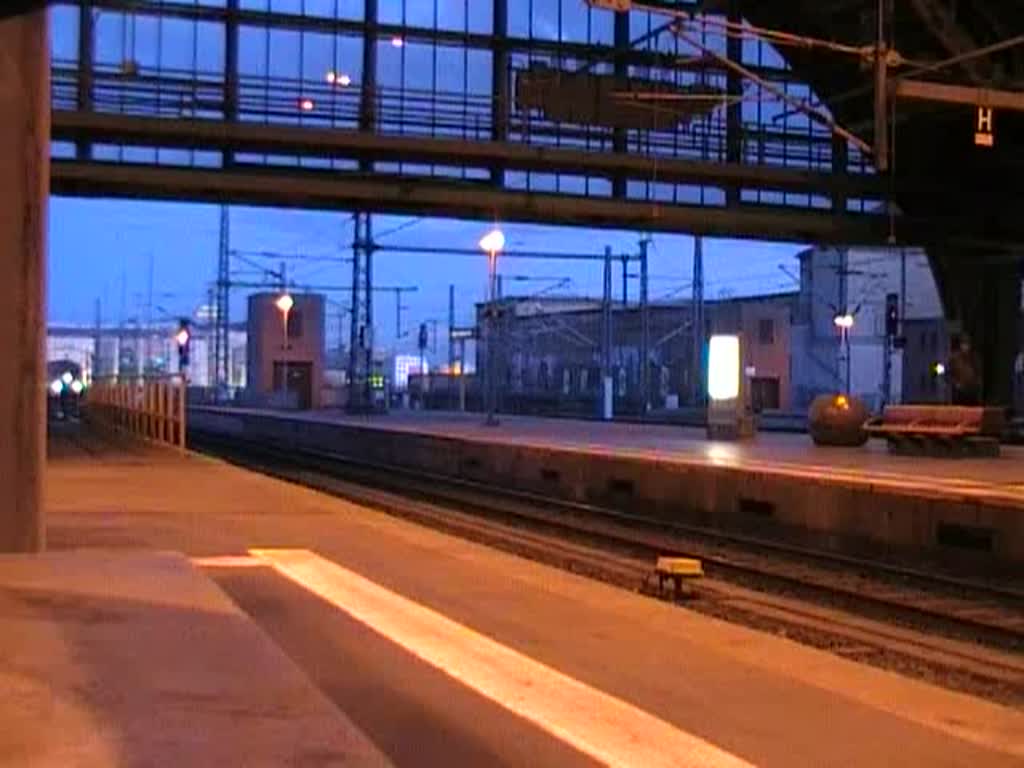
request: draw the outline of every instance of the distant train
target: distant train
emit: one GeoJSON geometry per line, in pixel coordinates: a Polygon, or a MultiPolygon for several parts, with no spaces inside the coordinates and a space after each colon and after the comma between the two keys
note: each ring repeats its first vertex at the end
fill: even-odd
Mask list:
{"type": "Polygon", "coordinates": [[[73,361],[62,359],[48,362],[47,368],[48,414],[49,418],[62,419],[78,418],[80,411],[80,404],[82,396],[86,389],[83,379],[81,366],[73,361]]]}

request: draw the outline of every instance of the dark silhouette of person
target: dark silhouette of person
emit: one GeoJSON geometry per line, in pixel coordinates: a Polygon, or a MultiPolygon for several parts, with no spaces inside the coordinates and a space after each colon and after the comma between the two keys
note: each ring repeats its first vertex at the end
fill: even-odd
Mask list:
{"type": "Polygon", "coordinates": [[[949,378],[951,390],[952,403],[956,405],[974,406],[980,404],[981,394],[981,386],[976,359],[967,337],[957,334],[951,338],[951,351],[949,359],[949,378]]]}

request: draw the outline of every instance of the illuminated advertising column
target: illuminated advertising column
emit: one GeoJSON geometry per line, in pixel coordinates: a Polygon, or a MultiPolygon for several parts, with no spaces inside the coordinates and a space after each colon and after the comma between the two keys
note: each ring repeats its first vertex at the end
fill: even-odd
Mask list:
{"type": "Polygon", "coordinates": [[[734,439],[753,436],[754,431],[753,419],[748,402],[748,394],[742,362],[743,343],[741,335],[714,335],[709,339],[707,392],[708,396],[707,431],[709,439],[734,439]]]}

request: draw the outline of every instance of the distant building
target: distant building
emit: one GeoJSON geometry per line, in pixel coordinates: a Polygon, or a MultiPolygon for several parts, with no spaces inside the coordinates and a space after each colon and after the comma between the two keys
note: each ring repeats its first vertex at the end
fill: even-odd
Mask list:
{"type": "Polygon", "coordinates": [[[304,409],[321,407],[325,380],[325,300],[321,294],[292,294],[294,305],[285,316],[276,304],[281,294],[265,292],[250,295],[248,303],[247,338],[248,380],[246,398],[251,402],[304,409]]]}
{"type": "Polygon", "coordinates": [[[408,390],[410,375],[423,375],[429,373],[429,366],[421,355],[397,354],[393,358],[393,363],[391,375],[392,391],[401,393],[408,390]]]}
{"type": "MultiPolygon", "coordinates": [[[[65,359],[74,361],[81,369],[84,380],[89,383],[95,378],[153,376],[179,374],[178,351],[174,336],[178,329],[177,323],[168,322],[146,328],[135,325],[97,327],[88,325],[52,324],[47,328],[47,360],[65,359]]],[[[215,387],[211,329],[203,324],[191,327],[189,382],[196,387],[215,387]]],[[[229,330],[230,366],[228,386],[232,388],[244,387],[246,377],[246,332],[242,326],[233,323],[229,330]]]]}
{"type": "Polygon", "coordinates": [[[932,332],[944,326],[942,308],[927,255],[922,250],[886,248],[813,248],[800,254],[800,294],[792,332],[793,405],[798,409],[806,408],[817,394],[847,390],[864,400],[874,409],[883,403],[933,399],[937,396],[929,382],[920,380],[920,369],[944,357],[948,347],[944,335],[932,332]],[[905,331],[928,327],[925,349],[909,339],[903,349],[895,348],[889,351],[889,390],[885,392],[886,345],[885,308],[887,293],[896,296],[905,331]],[[849,332],[849,350],[842,342],[842,333],[835,323],[836,315],[852,314],[854,323],[849,332]]]}
{"type": "MultiPolygon", "coordinates": [[[[533,412],[589,411],[601,392],[602,340],[601,301],[587,298],[541,297],[511,297],[498,300],[496,372],[503,409],[533,412]]],[[[751,372],[752,397],[757,410],[788,409],[791,397],[789,329],[798,294],[790,293],[768,296],[706,301],[704,338],[713,333],[742,333],[746,341],[744,367],[751,372]]],[[[693,322],[694,315],[692,302],[652,303],[648,309],[649,402],[653,409],[693,404],[701,382],[697,382],[693,322]]],[[[611,373],[618,410],[639,408],[642,401],[642,329],[640,308],[633,303],[626,308],[616,304],[612,311],[611,373]]],[[[485,335],[477,345],[476,368],[486,376],[488,340],[485,335]]],[[[477,306],[479,328],[485,328],[484,312],[488,304],[477,306]]]]}

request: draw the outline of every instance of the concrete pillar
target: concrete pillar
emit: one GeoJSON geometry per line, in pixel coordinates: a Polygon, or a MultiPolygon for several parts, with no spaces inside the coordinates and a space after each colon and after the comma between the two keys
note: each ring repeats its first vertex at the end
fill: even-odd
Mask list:
{"type": "MultiPolygon", "coordinates": [[[[493,0],[492,17],[493,15],[492,91],[494,104],[493,109],[491,138],[495,141],[502,142],[507,140],[510,105],[509,83],[510,79],[507,37],[508,21],[508,0],[493,0]]],[[[504,185],[504,166],[496,165],[491,167],[491,180],[496,186],[504,185]]]]}
{"type": "Polygon", "coordinates": [[[1022,261],[1004,258],[986,261],[981,253],[967,254],[944,254],[939,263],[947,314],[955,329],[967,333],[980,367],[983,400],[987,405],[1012,406],[1014,398],[1014,362],[1020,350],[1019,325],[1021,301],[1021,277],[1022,261]]]}
{"type": "MultiPolygon", "coordinates": [[[[742,109],[743,78],[731,69],[727,73],[727,91],[731,100],[726,110],[726,162],[736,165],[742,163],[743,136],[742,109]]],[[[742,38],[735,36],[729,36],[726,41],[726,56],[733,62],[742,63],[742,38]]],[[[727,16],[729,21],[736,24],[743,23],[739,0],[729,0],[727,7],[727,16]]],[[[739,187],[731,185],[726,188],[726,204],[732,208],[740,203],[739,187]]],[[[709,156],[705,160],[712,160],[709,156]]]]}
{"type": "MultiPolygon", "coordinates": [[[[239,109],[239,30],[238,17],[240,0],[227,0],[226,7],[226,19],[224,25],[224,118],[226,122],[233,123],[238,121],[239,109]]],[[[235,152],[226,151],[223,157],[225,165],[233,165],[235,161],[235,152]]],[[[214,382],[219,383],[220,369],[215,371],[214,382]]],[[[220,333],[218,328],[216,344],[220,343],[220,333]]]]}
{"type": "MultiPolygon", "coordinates": [[[[87,112],[92,111],[94,106],[94,97],[95,21],[93,4],[92,0],[83,0],[79,7],[78,83],[78,107],[80,111],[87,112]]],[[[77,144],[77,159],[85,161],[92,159],[92,143],[81,139],[77,144]]]]}
{"type": "MultiPolygon", "coordinates": [[[[614,19],[614,44],[615,48],[614,63],[614,74],[619,87],[624,87],[629,74],[628,53],[630,49],[630,32],[629,11],[616,12],[614,19]]],[[[625,129],[615,128],[613,132],[613,151],[617,153],[624,153],[628,150],[627,141],[627,133],[625,129]]],[[[625,198],[627,193],[626,179],[616,175],[612,180],[612,196],[618,199],[625,198]]]]}
{"type": "Polygon", "coordinates": [[[364,0],[364,40],[362,56],[362,83],[360,113],[360,130],[370,132],[376,130],[377,98],[376,94],[377,74],[378,17],[378,0],[364,0]]]}
{"type": "Polygon", "coordinates": [[[1018,325],[1021,301],[1020,266],[1012,263],[989,266],[982,273],[978,294],[981,298],[970,317],[965,317],[965,329],[970,335],[981,359],[983,394],[984,401],[988,404],[1010,407],[1013,403],[1014,381],[1014,362],[1019,350],[1018,325]]]}
{"type": "Polygon", "coordinates": [[[46,261],[46,213],[49,190],[49,142],[50,118],[49,59],[47,12],[40,11],[0,21],[0,150],[0,433],[5,437],[0,443],[0,552],[36,552],[44,547],[42,499],[45,446],[44,285],[46,261]]]}

